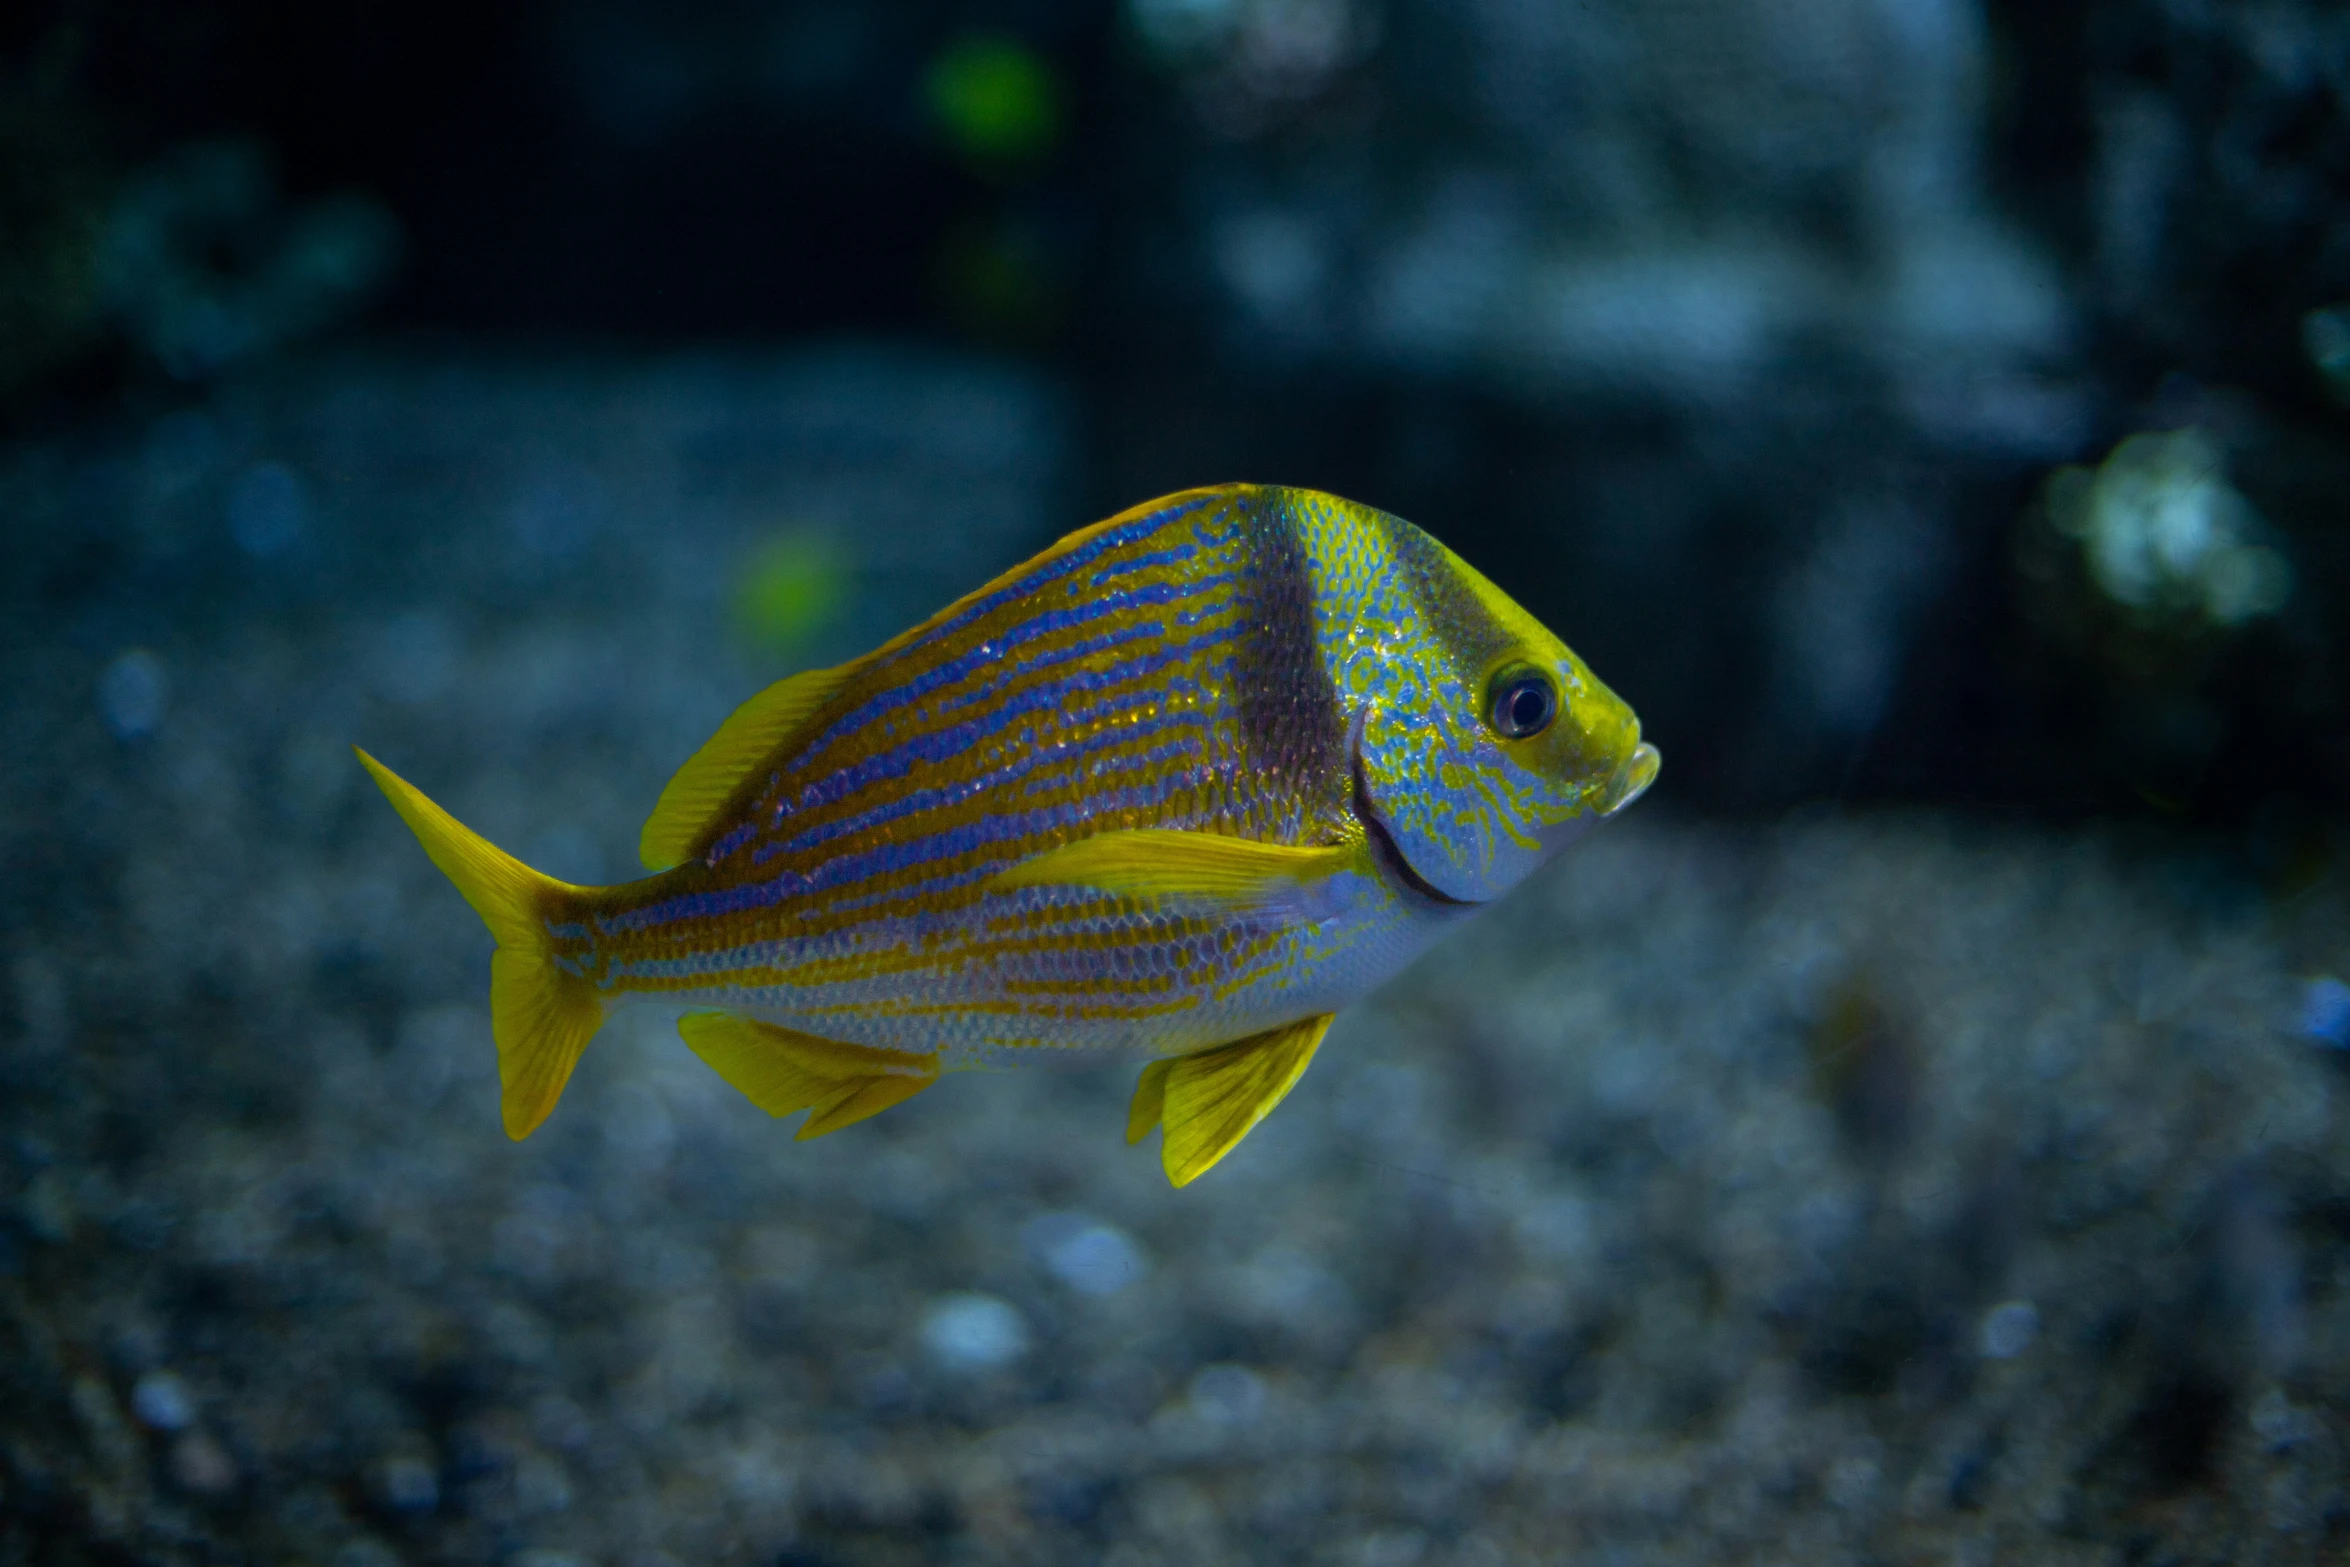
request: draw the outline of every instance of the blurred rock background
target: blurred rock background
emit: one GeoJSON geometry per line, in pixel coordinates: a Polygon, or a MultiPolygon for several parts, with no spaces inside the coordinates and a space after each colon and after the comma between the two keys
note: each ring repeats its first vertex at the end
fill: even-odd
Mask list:
{"type": "Polygon", "coordinates": [[[0,399],[20,427],[125,406],[150,414],[326,328],[635,349],[825,334],[951,339],[1048,367],[1082,404],[1069,515],[1089,515],[1213,474],[1289,479],[1377,497],[1506,571],[1674,734],[1678,796],[1711,809],[1774,809],[1813,795],[1951,800],[2072,813],[2145,805],[2206,821],[2320,815],[2350,777],[2338,712],[2350,282],[2344,22],[2335,6],[1840,0],[1790,11],[1733,0],[1570,7],[1511,0],[1129,0],[1128,5],[537,2],[487,18],[452,8],[48,0],[0,22],[0,399]],[[2099,460],[2131,432],[2196,429],[2288,571],[2278,602],[2232,622],[2181,620],[2126,650],[2096,629],[2113,604],[2033,501],[2052,466],[2099,460]]]}
{"type": "Polygon", "coordinates": [[[1726,1561],[2333,1561],[2350,1551],[2350,1148],[2342,1128],[2350,621],[2350,12],[2317,2],[1245,0],[439,5],[34,0],[0,14],[0,726],[0,932],[0,1562],[1726,1561]],[[1177,1197],[1118,1143],[1125,1069],[969,1080],[817,1148],[795,1147],[649,1024],[601,1045],[545,1136],[510,1148],[490,1108],[478,930],[347,765],[360,738],[525,858],[578,880],[617,876],[665,774],[741,696],[786,670],[857,651],[1070,527],[1169,488],[1236,476],[1323,486],[1413,517],[1505,583],[1635,703],[1671,763],[1657,795],[1485,928],[1341,1023],[1325,1063],[1217,1178],[1177,1197]]]}

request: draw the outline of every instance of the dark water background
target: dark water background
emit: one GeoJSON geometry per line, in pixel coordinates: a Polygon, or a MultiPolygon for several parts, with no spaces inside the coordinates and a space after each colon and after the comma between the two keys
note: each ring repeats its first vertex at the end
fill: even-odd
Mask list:
{"type": "Polygon", "coordinates": [[[691,1563],[2338,1562],[2350,1540],[2350,10],[2310,1],[1176,0],[835,5],[553,0],[511,7],[39,0],[0,25],[0,1563],[691,1563]],[[661,782],[738,700],[785,672],[860,651],[1072,527],[1167,489],[1236,477],[1335,489],[1426,525],[1560,630],[1640,711],[1668,766],[1639,808],[1339,1023],[1300,1089],[1213,1175],[1179,1194],[1120,1135],[1132,1064],[963,1078],[822,1144],[795,1145],[648,1019],[622,1014],[528,1144],[499,1132],[480,929],[348,758],[362,741],[499,844],[570,880],[620,879],[661,782]]]}

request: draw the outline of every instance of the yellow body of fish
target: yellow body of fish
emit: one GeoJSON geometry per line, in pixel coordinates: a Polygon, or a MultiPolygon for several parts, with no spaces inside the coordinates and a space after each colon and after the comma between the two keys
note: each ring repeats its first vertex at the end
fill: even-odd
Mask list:
{"type": "Polygon", "coordinates": [[[1312,491],[1236,484],[1180,493],[1079,531],[862,659],[788,679],[746,703],[676,775],[642,833],[645,880],[591,889],[544,878],[483,841],[363,752],[377,782],[498,938],[491,988],[508,1132],[523,1137],[552,1109],[581,1051],[613,1005],[633,996],[685,1005],[685,1041],[753,1101],[776,1115],[810,1111],[803,1138],[848,1125],[923,1090],[944,1070],[1093,1046],[1149,1056],[1128,1120],[1131,1141],[1164,1124],[1164,1165],[1179,1186],[1214,1164],[1285,1095],[1309,1063],[1334,1013],[1647,787],[1659,763],[1630,710],[1554,636],[1466,563],[1401,519],[1312,491]]]}

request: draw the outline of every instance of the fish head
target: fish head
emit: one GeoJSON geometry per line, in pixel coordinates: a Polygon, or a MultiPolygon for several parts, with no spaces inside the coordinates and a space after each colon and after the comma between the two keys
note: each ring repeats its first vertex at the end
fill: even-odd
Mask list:
{"type": "Polygon", "coordinates": [[[1421,890],[1455,903],[1480,903],[1499,896],[1593,825],[1623,810],[1653,783],[1662,761],[1631,708],[1554,634],[1475,569],[1420,531],[1391,518],[1418,625],[1394,636],[1384,664],[1368,677],[1356,715],[1356,797],[1367,826],[1385,838],[1421,890]]]}

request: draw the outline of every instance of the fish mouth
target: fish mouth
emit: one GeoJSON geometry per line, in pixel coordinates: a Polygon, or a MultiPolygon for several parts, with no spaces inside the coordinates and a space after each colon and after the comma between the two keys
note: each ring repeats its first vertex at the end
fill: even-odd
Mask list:
{"type": "Polygon", "coordinates": [[[1360,743],[1364,719],[1358,715],[1352,747],[1352,811],[1363,827],[1376,857],[1407,891],[1434,904],[1450,907],[1476,907],[1476,901],[1454,897],[1433,886],[1410,865],[1372,800],[1362,759],[1360,743]]]}
{"type": "Polygon", "coordinates": [[[1613,816],[1638,799],[1653,784],[1661,769],[1661,753],[1653,744],[1638,743],[1610,780],[1606,800],[1600,814],[1604,818],[1613,816]]]}

